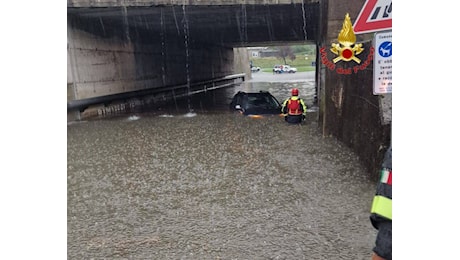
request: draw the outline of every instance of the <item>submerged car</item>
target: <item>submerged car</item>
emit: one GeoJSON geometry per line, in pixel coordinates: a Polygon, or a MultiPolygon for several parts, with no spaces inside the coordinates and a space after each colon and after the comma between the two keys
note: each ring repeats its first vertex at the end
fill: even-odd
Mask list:
{"type": "Polygon", "coordinates": [[[238,111],[245,115],[254,115],[281,114],[281,105],[277,99],[273,95],[267,91],[253,92],[244,92],[240,91],[235,94],[230,105],[230,109],[238,111]]]}

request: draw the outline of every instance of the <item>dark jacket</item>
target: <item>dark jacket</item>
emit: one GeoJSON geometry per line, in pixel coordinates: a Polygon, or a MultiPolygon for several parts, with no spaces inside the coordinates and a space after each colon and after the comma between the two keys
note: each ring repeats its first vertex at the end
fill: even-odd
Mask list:
{"type": "Polygon", "coordinates": [[[392,216],[391,212],[392,192],[392,147],[390,146],[385,154],[384,160],[382,164],[382,170],[379,182],[377,185],[376,192],[373,203],[371,211],[370,220],[374,228],[378,230],[375,246],[373,250],[376,254],[388,260],[392,260],[392,216]],[[380,212],[374,208],[377,196],[382,200],[385,200],[390,209],[389,214],[385,214],[388,216],[382,216],[376,212],[380,212]]]}

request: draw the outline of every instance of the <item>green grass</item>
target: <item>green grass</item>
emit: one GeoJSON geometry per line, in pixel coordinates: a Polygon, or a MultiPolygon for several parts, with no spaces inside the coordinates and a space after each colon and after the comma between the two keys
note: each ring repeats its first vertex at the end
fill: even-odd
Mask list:
{"type": "MultiPolygon", "coordinates": [[[[285,62],[281,59],[273,57],[266,57],[262,58],[254,57],[252,58],[253,66],[257,66],[260,67],[263,72],[272,72],[273,67],[278,64],[280,65],[284,63],[285,62]]],[[[315,70],[315,66],[311,66],[313,60],[311,59],[305,60],[303,56],[299,55],[296,59],[292,61],[287,59],[287,64],[293,67],[297,67],[298,72],[313,71],[315,70]]]]}
{"type": "MultiPolygon", "coordinates": [[[[315,67],[311,66],[291,66],[297,68],[297,72],[301,72],[314,71],[315,69],[315,67]]],[[[272,73],[273,71],[273,67],[267,68],[262,68],[261,66],[261,71],[265,72],[269,72],[272,73]]]]}

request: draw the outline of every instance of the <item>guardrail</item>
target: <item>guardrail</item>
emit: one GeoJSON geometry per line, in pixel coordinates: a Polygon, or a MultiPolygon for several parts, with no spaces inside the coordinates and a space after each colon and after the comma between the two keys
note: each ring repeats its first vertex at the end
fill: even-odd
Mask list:
{"type": "Polygon", "coordinates": [[[79,110],[81,112],[91,105],[104,104],[118,100],[122,100],[139,97],[147,95],[152,95],[160,93],[179,90],[188,90],[183,94],[179,94],[175,96],[191,95],[207,91],[230,86],[242,82],[243,82],[246,74],[240,73],[212,79],[188,84],[160,87],[134,91],[109,95],[69,101],[67,104],[67,111],[79,110]],[[241,78],[240,82],[235,81],[241,78]]]}

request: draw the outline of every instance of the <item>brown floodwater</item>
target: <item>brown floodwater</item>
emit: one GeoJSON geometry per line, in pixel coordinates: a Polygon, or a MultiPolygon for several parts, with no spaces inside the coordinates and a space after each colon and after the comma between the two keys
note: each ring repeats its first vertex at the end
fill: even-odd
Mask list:
{"type": "Polygon", "coordinates": [[[178,102],[170,106],[148,111],[132,112],[68,123],[67,130],[67,229],[68,259],[333,259],[370,259],[376,233],[369,221],[369,211],[375,189],[375,185],[353,151],[331,137],[322,137],[318,129],[317,110],[313,105],[314,93],[314,80],[297,81],[245,82],[240,85],[204,94],[200,97],[178,102]],[[289,96],[291,87],[297,87],[309,106],[307,120],[300,125],[289,125],[278,115],[250,118],[228,110],[231,97],[239,90],[249,91],[268,90],[281,101],[289,96]]]}

